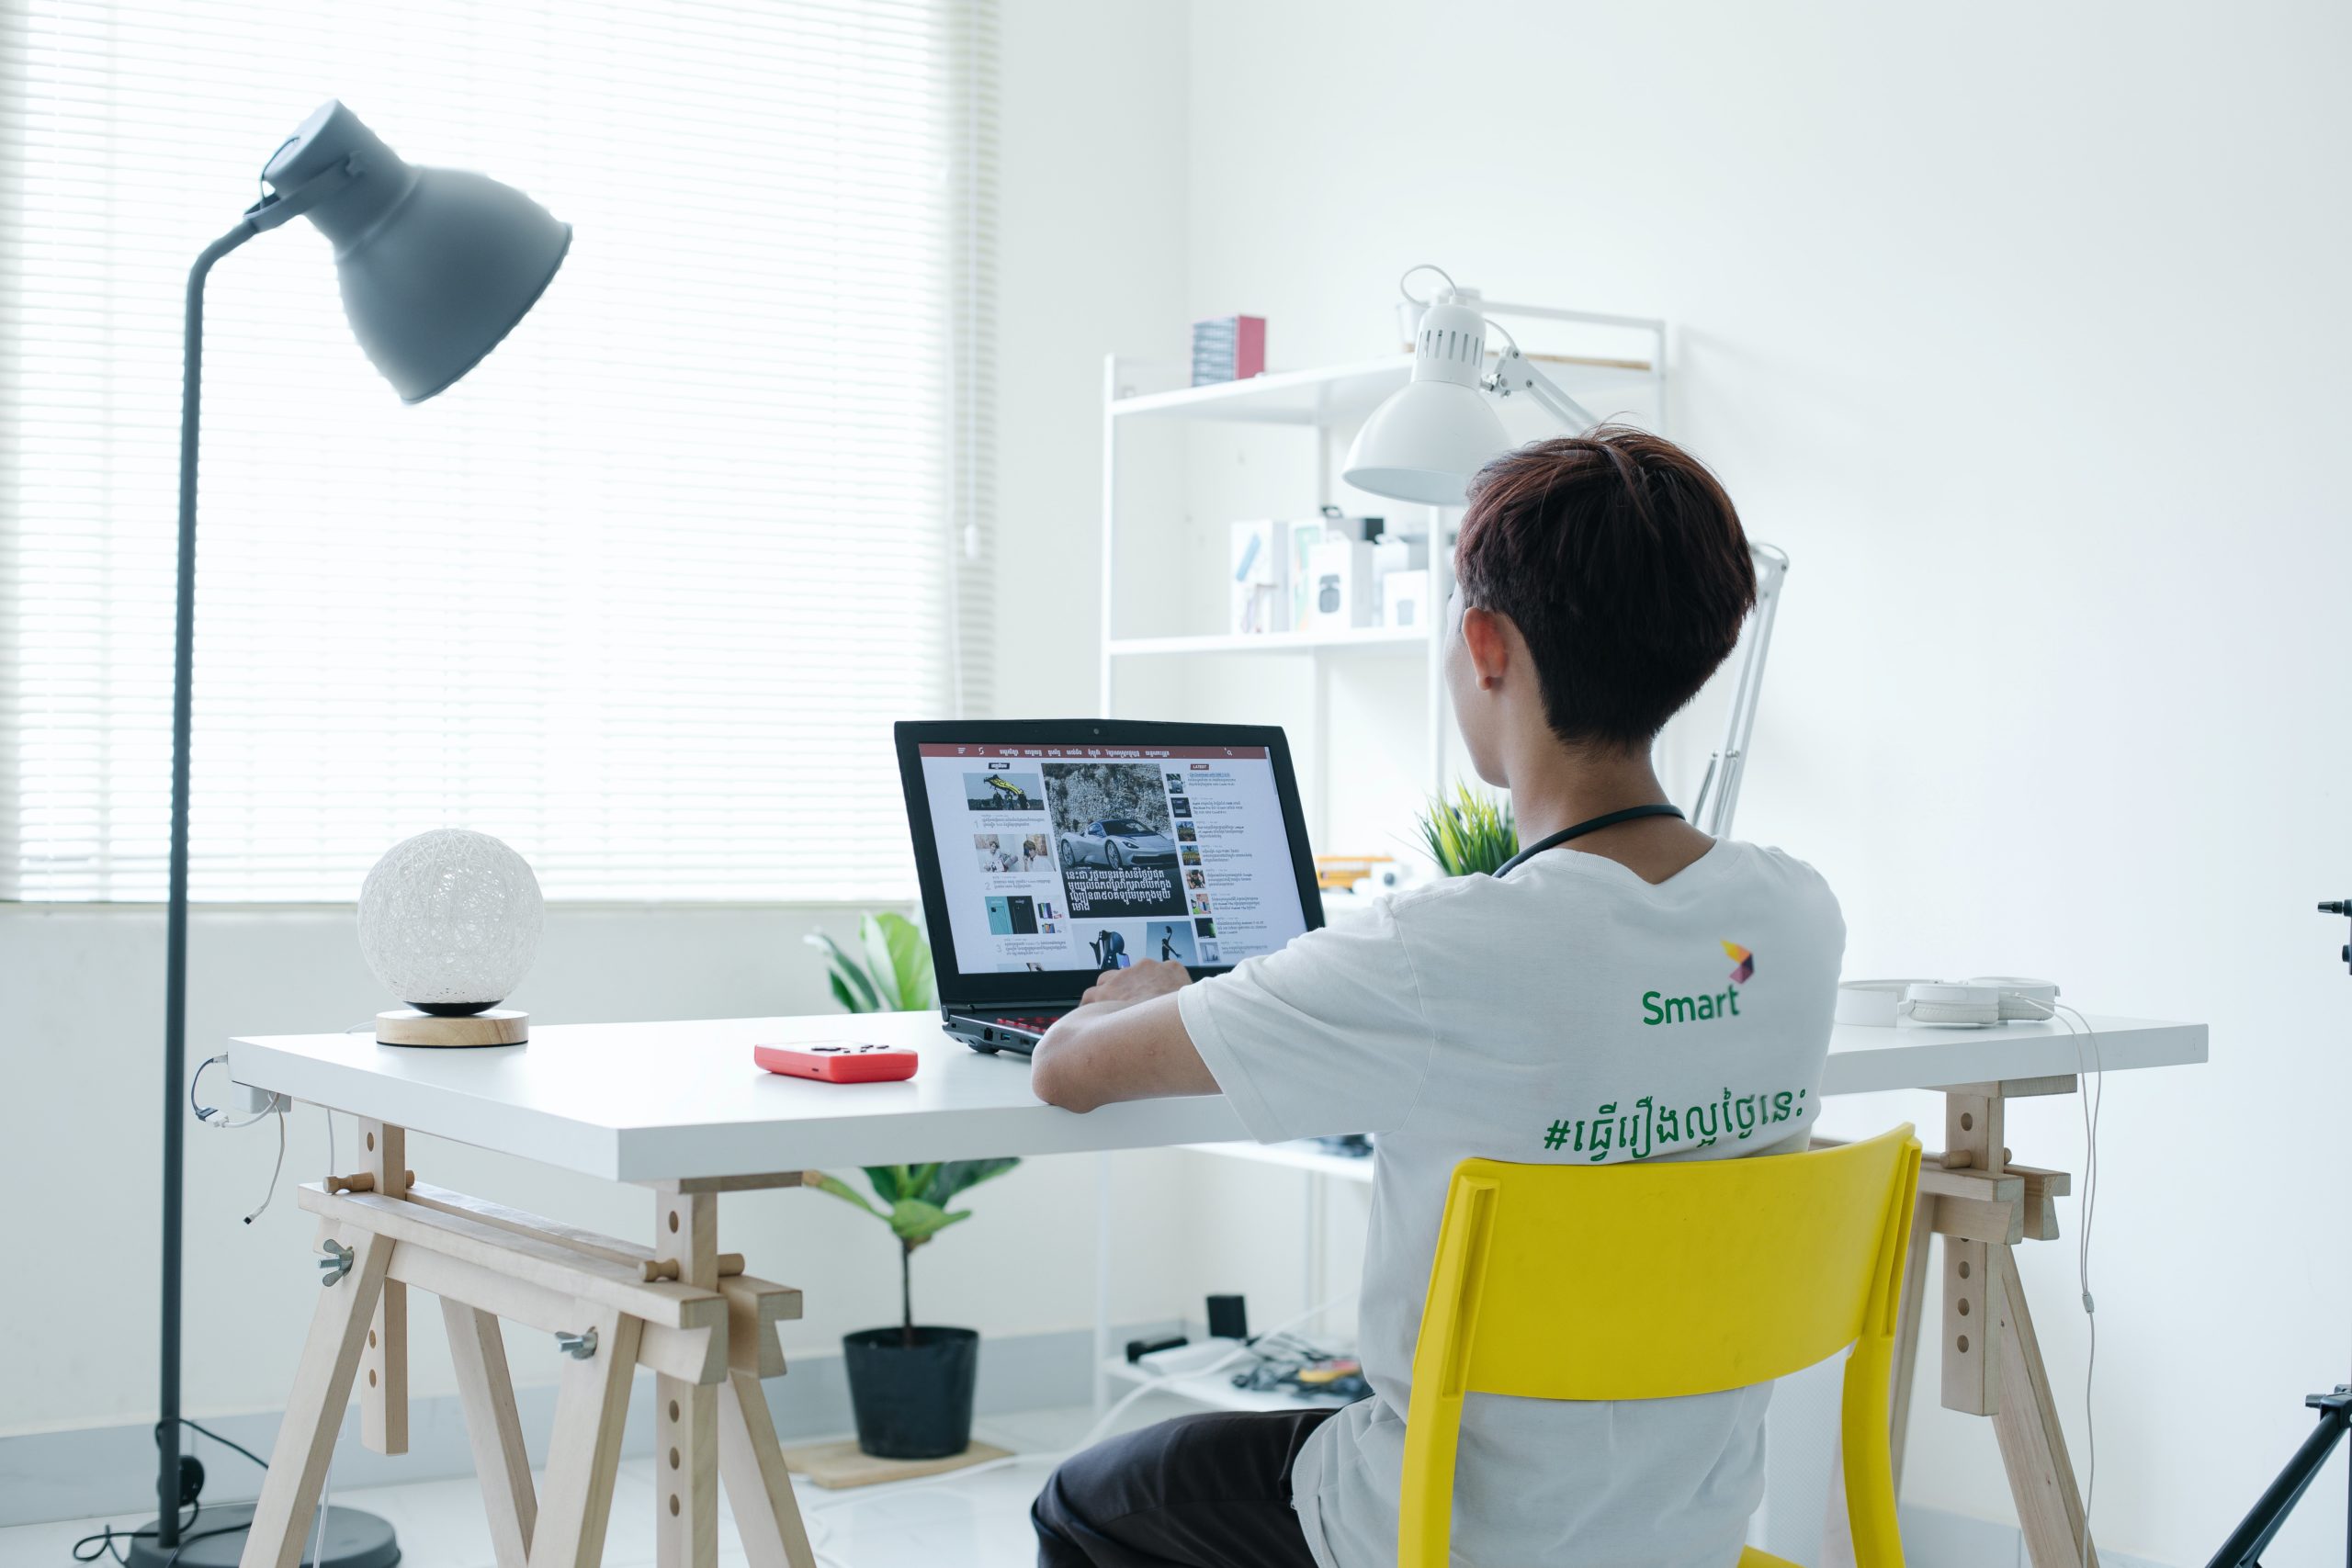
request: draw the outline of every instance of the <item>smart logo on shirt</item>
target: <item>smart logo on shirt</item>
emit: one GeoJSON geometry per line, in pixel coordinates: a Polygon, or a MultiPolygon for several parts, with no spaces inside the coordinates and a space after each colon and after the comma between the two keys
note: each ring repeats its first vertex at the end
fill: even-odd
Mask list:
{"type": "Polygon", "coordinates": [[[1724,991],[1694,997],[1665,995],[1656,990],[1644,993],[1642,1000],[1644,1026],[1705,1021],[1739,1015],[1737,986],[1751,980],[1756,968],[1752,951],[1736,942],[1724,940],[1720,945],[1736,964],[1729,976],[1730,983],[1724,991]]]}

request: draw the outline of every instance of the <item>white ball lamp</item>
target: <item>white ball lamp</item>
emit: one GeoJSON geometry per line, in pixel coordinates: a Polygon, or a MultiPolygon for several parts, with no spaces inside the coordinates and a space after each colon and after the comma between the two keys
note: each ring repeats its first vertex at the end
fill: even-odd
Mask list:
{"type": "Polygon", "coordinates": [[[544,920],[544,899],[532,870],[521,855],[494,836],[446,828],[420,834],[391,847],[369,872],[361,889],[357,919],[361,950],[376,978],[408,1007],[378,1014],[377,1039],[385,1044],[464,1046],[522,1043],[527,1037],[527,1013],[497,1008],[522,980],[534,960],[544,920]]]}

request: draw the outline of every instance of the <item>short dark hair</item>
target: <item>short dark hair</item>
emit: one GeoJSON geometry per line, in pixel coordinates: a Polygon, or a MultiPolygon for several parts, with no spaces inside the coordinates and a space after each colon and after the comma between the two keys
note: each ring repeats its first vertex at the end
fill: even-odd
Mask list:
{"type": "Polygon", "coordinates": [[[1578,436],[1536,442],[1493,460],[1474,479],[1456,550],[1455,571],[1465,604],[1509,615],[1531,649],[1550,726],[1566,742],[1631,748],[1646,745],[1731,654],[1756,594],[1755,570],[1743,528],[1726,491],[1704,466],[1669,440],[1631,427],[1604,424],[1578,436]]]}

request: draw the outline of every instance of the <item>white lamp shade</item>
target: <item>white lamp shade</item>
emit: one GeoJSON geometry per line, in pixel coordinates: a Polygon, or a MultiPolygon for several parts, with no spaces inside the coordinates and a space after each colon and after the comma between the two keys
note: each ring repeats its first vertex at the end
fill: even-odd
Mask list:
{"type": "Polygon", "coordinates": [[[534,874],[523,857],[495,837],[462,829],[436,829],[405,840],[386,852],[366,877],[358,903],[358,931],[363,954],[377,978],[398,998],[426,1013],[461,1016],[486,1010],[509,996],[532,965],[544,919],[544,900],[534,874]]]}
{"type": "Polygon", "coordinates": [[[1415,336],[1415,358],[1410,381],[1374,411],[1353,440],[1343,470],[1344,480],[1355,488],[1390,499],[1435,505],[1463,505],[1471,477],[1510,444],[1501,421],[1478,385],[1484,372],[1486,321],[1479,310],[1455,293],[1420,311],[1415,336]]]}
{"type": "Polygon", "coordinates": [[[1342,476],[1348,484],[1375,495],[1410,502],[1453,506],[1463,505],[1471,477],[1510,444],[1499,417],[1481,391],[1456,382],[1414,379],[1378,407],[1357,434],[1347,457],[1342,476]]]}

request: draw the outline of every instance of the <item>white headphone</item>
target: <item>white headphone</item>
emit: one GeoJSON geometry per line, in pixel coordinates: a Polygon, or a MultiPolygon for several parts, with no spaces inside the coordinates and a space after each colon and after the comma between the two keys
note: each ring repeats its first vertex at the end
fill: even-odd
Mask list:
{"type": "Polygon", "coordinates": [[[2053,1017],[2060,988],[2054,982],[2018,976],[1982,976],[1961,982],[1912,978],[1849,981],[1840,984],[1835,1017],[1838,1023],[1888,1027],[1900,1023],[1948,1027],[1983,1027],[2007,1021],[2044,1021],[2053,1017]]]}

